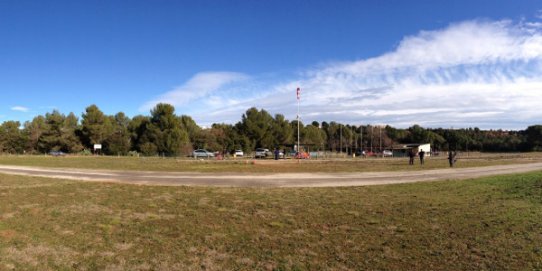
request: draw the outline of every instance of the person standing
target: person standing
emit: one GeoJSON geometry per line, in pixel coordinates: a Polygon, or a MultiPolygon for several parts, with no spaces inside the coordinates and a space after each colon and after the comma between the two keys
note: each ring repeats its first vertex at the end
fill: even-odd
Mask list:
{"type": "Polygon", "coordinates": [[[450,167],[453,167],[456,161],[456,157],[455,159],[457,153],[458,152],[454,151],[449,150],[448,154],[448,158],[450,167]]]}
{"type": "Polygon", "coordinates": [[[408,153],[409,159],[409,165],[414,165],[414,159],[415,155],[413,150],[411,148],[408,153]]]}
{"type": "Polygon", "coordinates": [[[423,150],[422,148],[418,154],[420,159],[420,164],[423,165],[424,165],[424,160],[425,152],[423,150]]]}
{"type": "Polygon", "coordinates": [[[277,160],[278,160],[279,156],[279,152],[278,148],[275,148],[274,153],[274,159],[277,160]]]}

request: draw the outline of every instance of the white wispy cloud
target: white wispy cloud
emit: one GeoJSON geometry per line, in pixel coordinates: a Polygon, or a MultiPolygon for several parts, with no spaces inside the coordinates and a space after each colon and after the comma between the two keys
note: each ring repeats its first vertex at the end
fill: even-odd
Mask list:
{"type": "Polygon", "coordinates": [[[209,96],[220,90],[226,86],[230,86],[231,84],[247,80],[248,76],[241,73],[231,72],[203,72],[197,74],[184,84],[166,93],[161,95],[157,98],[144,104],[144,105],[140,107],[140,111],[147,111],[159,103],[168,103],[178,107],[184,106],[195,100],[209,96]]]}
{"type": "MultiPolygon", "coordinates": [[[[258,78],[253,76],[249,83],[243,82],[233,88],[221,88],[220,92],[214,91],[215,87],[190,98],[205,104],[205,109],[191,113],[199,124],[206,125],[215,122],[237,122],[246,109],[253,106],[266,109],[272,113],[284,113],[289,120],[296,117],[296,103],[295,90],[298,86],[302,88],[301,115],[304,121],[341,121],[353,123],[384,123],[401,127],[417,124],[433,127],[469,127],[519,129],[542,121],[542,112],[539,108],[542,100],[542,26],[536,22],[488,21],[473,20],[452,24],[445,28],[431,31],[421,31],[416,35],[404,37],[394,50],[385,54],[372,58],[355,61],[336,63],[309,69],[287,81],[270,83],[258,83],[258,78]]],[[[185,86],[192,84],[190,80],[179,93],[186,93],[185,86]]],[[[167,93],[164,97],[174,96],[167,93]]]]}
{"type": "Polygon", "coordinates": [[[11,107],[12,112],[13,111],[24,112],[28,112],[29,110],[29,108],[21,106],[15,106],[11,107]]]}

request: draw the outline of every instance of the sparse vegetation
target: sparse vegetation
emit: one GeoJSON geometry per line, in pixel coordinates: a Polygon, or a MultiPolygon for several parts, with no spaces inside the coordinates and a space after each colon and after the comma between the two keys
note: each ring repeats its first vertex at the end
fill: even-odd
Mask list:
{"type": "Polygon", "coordinates": [[[536,270],[542,267],[542,172],[527,174],[458,181],[366,187],[295,189],[204,188],[188,187],[160,187],[78,182],[40,178],[0,175],[0,270],[290,270],[361,270],[365,269],[382,270],[536,270]]]}

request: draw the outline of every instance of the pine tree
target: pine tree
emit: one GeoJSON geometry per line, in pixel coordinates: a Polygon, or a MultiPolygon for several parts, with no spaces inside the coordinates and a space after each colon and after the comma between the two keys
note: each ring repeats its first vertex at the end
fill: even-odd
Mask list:
{"type": "Polygon", "coordinates": [[[111,134],[112,130],[112,126],[110,121],[96,105],[92,105],[87,107],[84,114],[82,116],[82,129],[83,141],[85,145],[89,148],[93,148],[94,144],[100,144],[104,143],[105,139],[111,134]]]}
{"type": "Polygon", "coordinates": [[[130,151],[131,145],[131,139],[129,129],[130,120],[123,112],[119,112],[114,116],[109,116],[110,123],[112,123],[112,131],[110,135],[105,139],[105,143],[104,150],[106,154],[113,155],[126,155],[130,151]]]}

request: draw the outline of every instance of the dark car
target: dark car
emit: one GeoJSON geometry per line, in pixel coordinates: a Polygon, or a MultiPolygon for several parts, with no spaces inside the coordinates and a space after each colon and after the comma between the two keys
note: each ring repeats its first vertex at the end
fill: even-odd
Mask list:
{"type": "Polygon", "coordinates": [[[366,156],[366,152],[363,150],[356,150],[355,153],[356,156],[359,157],[364,157],[366,156]]]}

